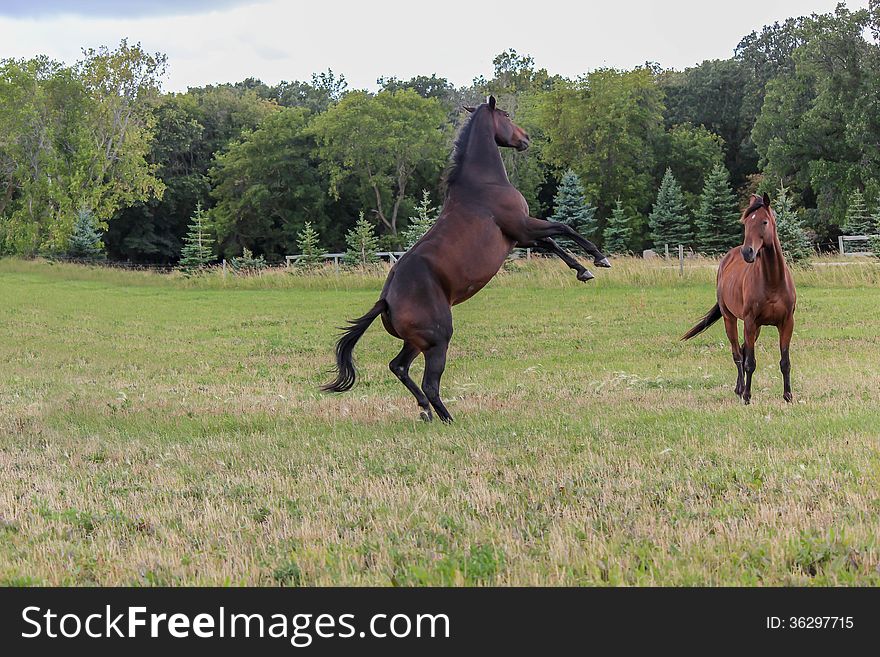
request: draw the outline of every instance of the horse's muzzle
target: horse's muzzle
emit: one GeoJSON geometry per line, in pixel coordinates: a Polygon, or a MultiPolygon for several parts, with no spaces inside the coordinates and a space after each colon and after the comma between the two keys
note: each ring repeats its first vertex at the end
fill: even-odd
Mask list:
{"type": "Polygon", "coordinates": [[[756,252],[753,247],[742,247],[741,252],[743,259],[748,263],[754,263],[756,256],[756,252]]]}
{"type": "Polygon", "coordinates": [[[528,137],[523,137],[520,141],[518,145],[516,146],[516,150],[521,152],[527,149],[530,145],[530,141],[528,137]]]}

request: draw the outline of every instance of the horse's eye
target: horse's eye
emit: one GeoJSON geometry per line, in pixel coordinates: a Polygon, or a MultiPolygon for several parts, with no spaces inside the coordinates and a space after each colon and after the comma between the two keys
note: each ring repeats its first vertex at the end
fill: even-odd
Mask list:
{"type": "Polygon", "coordinates": [[[766,221],[765,219],[763,222],[763,225],[767,225],[768,223],[767,219],[766,221]]]}

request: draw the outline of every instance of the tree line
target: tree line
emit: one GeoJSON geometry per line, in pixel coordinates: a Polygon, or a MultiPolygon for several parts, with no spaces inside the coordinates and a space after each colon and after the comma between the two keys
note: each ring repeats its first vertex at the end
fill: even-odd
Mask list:
{"type": "Polygon", "coordinates": [[[418,209],[442,204],[442,175],[456,130],[465,118],[459,107],[480,102],[489,92],[533,138],[529,151],[502,153],[511,180],[524,194],[534,216],[577,222],[586,235],[613,253],[681,244],[711,254],[733,246],[740,237],[739,210],[750,192],[782,194],[795,231],[804,231],[812,245],[830,246],[842,232],[880,232],[880,1],[872,0],[868,8],[850,12],[842,3],[833,12],[787,19],[745,35],[730,59],[706,61],[685,71],[665,70],[650,62],[630,70],[601,68],[571,80],[537,67],[531,57],[508,49],[493,59],[494,74],[459,89],[435,74],[408,79],[378,78],[379,92],[350,90],[344,76],[328,70],[307,80],[268,85],[257,79],[189,89],[186,93],[161,93],[160,83],[168,59],[123,41],[118,47],[84,51],[82,59],[70,66],[41,57],[28,60],[0,59],[0,254],[36,255],[66,252],[80,243],[83,229],[98,230],[108,258],[138,262],[178,262],[197,213],[218,257],[240,256],[246,250],[272,261],[298,251],[304,229],[327,250],[340,250],[361,214],[376,229],[379,248],[403,249],[416,224],[431,219],[418,209]]]}

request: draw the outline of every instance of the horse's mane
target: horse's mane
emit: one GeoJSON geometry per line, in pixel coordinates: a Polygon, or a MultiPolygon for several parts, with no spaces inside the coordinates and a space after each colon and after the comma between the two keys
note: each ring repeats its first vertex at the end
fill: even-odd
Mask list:
{"type": "Polygon", "coordinates": [[[470,114],[461,128],[455,140],[449,162],[443,176],[443,182],[447,192],[450,185],[456,182],[460,174],[468,141],[473,124],[476,117],[482,110],[482,106],[479,106],[470,114]]]}
{"type": "Polygon", "coordinates": [[[757,195],[753,195],[753,200],[749,206],[744,210],[741,218],[741,222],[752,212],[765,206],[762,197],[757,195]]]}

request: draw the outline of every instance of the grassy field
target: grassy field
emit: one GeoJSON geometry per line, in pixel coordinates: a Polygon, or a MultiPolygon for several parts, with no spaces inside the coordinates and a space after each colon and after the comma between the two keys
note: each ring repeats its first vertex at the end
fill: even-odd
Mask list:
{"type": "Polygon", "coordinates": [[[249,280],[194,279],[7,260],[0,262],[0,578],[5,584],[508,585],[880,584],[880,264],[840,267],[824,263],[796,273],[800,302],[792,348],[794,405],[782,403],[776,330],[766,328],[758,344],[753,404],[744,408],[732,393],[735,371],[721,325],[686,344],[677,340],[714,302],[712,263],[697,263],[684,273],[639,261],[619,261],[586,286],[558,263],[514,263],[475,299],[455,309],[456,330],[442,387],[455,425],[419,423],[416,403],[386,368],[400,344],[375,324],[355,350],[362,376],[352,393],[331,397],[317,392],[330,362],[336,325],[365,311],[377,297],[384,273],[301,276],[279,273],[249,280]]]}

